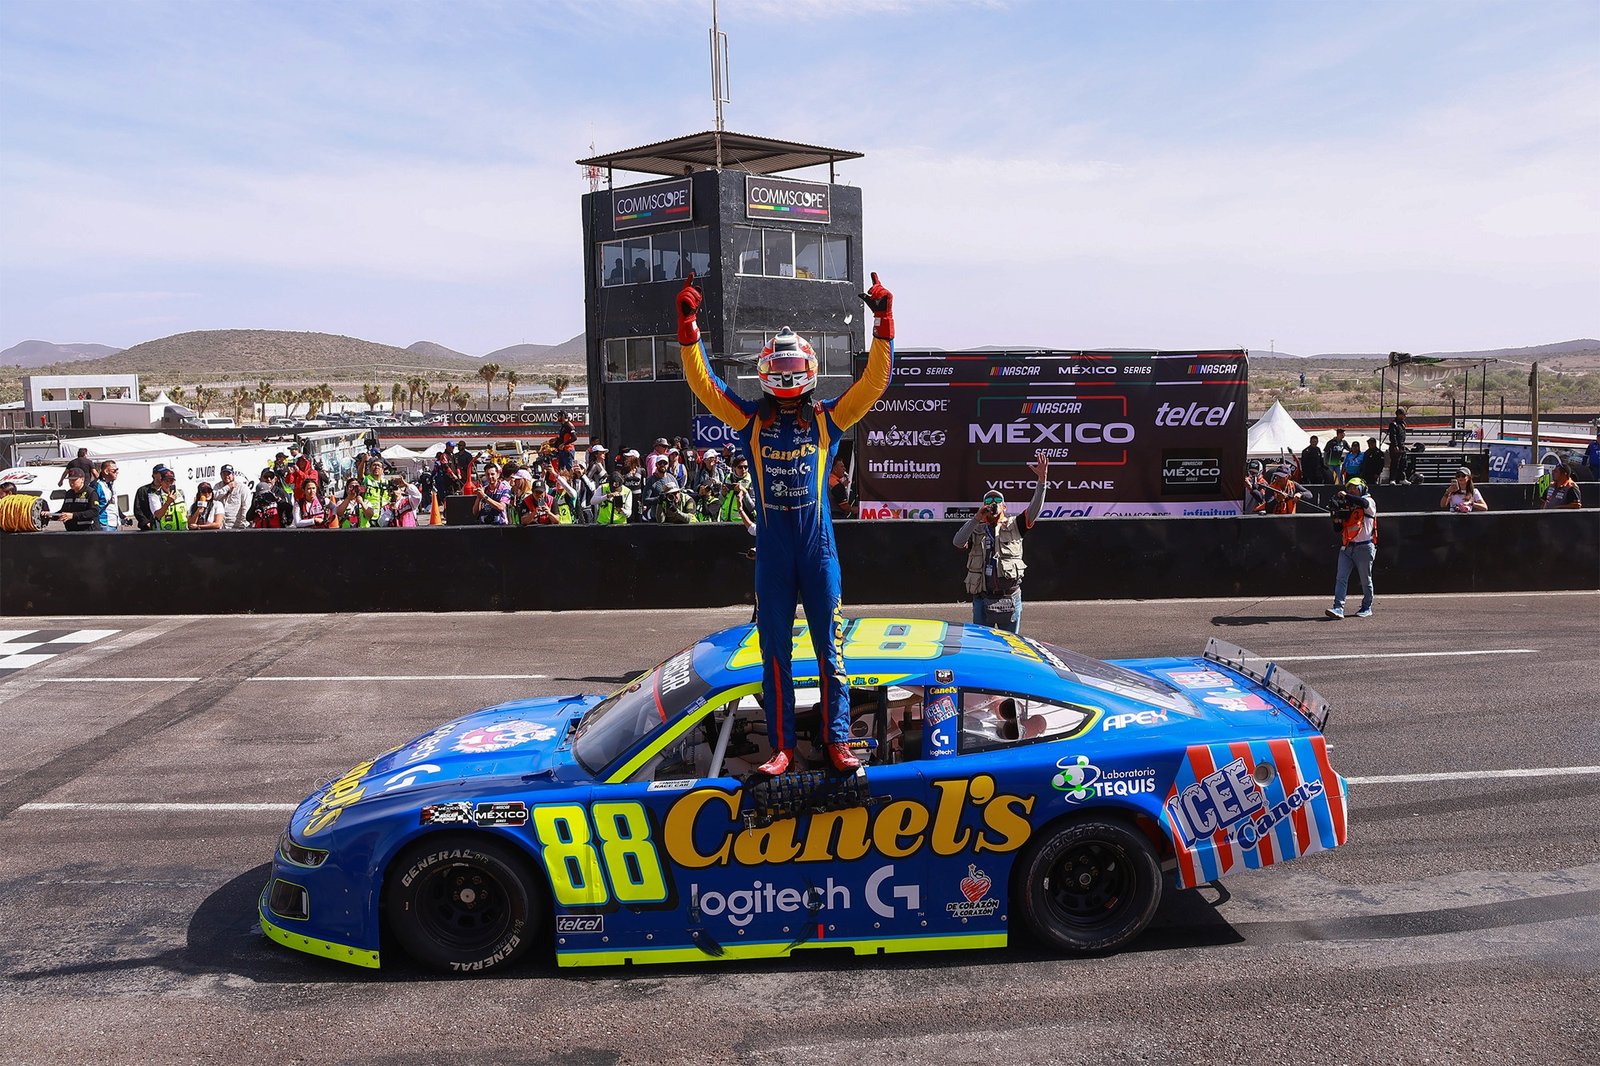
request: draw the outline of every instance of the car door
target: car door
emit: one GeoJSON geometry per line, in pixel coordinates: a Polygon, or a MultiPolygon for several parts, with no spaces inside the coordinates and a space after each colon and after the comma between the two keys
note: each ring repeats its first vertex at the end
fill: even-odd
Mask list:
{"type": "MultiPolygon", "coordinates": [[[[846,777],[818,769],[766,780],[753,772],[770,754],[764,713],[751,685],[708,707],[624,781],[596,785],[591,798],[592,818],[602,842],[597,853],[616,850],[624,891],[637,897],[606,916],[607,951],[679,959],[776,956],[807,946],[843,946],[872,951],[922,927],[924,851],[934,817],[916,761],[869,762],[863,777],[846,777]],[[660,863],[660,889],[652,893],[652,858],[660,863]],[[792,814],[793,805],[836,808],[792,814]]],[[[816,690],[797,688],[797,714],[803,715],[816,690]]],[[[872,723],[878,716],[868,696],[858,721],[872,723]]],[[[557,950],[596,950],[559,940],[557,950]]]]}

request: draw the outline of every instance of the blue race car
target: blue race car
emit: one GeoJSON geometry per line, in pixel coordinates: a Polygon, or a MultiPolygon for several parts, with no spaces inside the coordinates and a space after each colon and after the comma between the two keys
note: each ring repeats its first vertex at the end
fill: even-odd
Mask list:
{"type": "Polygon", "coordinates": [[[1005,946],[1016,918],[1044,945],[1065,952],[1108,952],[1140,934],[1157,910],[1168,873],[1179,889],[1341,845],[1346,837],[1347,786],[1328,761],[1325,701],[1287,671],[1214,639],[1202,657],[1101,661],[999,630],[926,620],[867,618],[848,622],[844,651],[860,772],[842,777],[826,765],[810,637],[797,625],[794,648],[801,769],[772,779],[753,772],[771,754],[762,706],[758,638],[749,624],[710,635],[611,695],[525,699],[470,713],[357,766],[303,801],[282,837],[258,911],[266,935],[295,949],[371,968],[392,948],[450,973],[500,969],[548,942],[562,966],[776,957],[819,946],[869,953],[1005,946]]]}

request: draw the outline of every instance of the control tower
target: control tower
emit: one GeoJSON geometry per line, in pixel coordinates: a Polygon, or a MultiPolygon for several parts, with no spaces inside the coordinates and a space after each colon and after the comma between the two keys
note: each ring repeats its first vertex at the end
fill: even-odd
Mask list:
{"type": "Polygon", "coordinates": [[[645,451],[657,436],[689,435],[695,414],[703,413],[684,379],[676,333],[675,295],[692,270],[705,297],[699,316],[703,343],[716,371],[741,395],[758,396],[754,358],[777,331],[786,325],[810,341],[820,358],[818,394],[823,399],[843,392],[853,377],[853,353],[865,347],[865,317],[856,294],[863,290],[861,190],[835,183],[834,164],[863,157],[861,153],[715,130],[578,160],[604,183],[583,197],[587,360],[591,434],[617,454],[629,446],[645,451]],[[827,181],[801,180],[785,174],[827,166],[827,181]],[[615,185],[615,172],[654,176],[637,184],[615,185]]]}

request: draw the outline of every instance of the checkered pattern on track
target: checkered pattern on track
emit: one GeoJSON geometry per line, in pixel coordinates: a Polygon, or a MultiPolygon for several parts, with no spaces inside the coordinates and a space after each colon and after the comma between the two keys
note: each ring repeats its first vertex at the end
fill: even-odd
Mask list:
{"type": "Polygon", "coordinates": [[[0,680],[27,668],[119,632],[113,629],[0,629],[0,680]]]}

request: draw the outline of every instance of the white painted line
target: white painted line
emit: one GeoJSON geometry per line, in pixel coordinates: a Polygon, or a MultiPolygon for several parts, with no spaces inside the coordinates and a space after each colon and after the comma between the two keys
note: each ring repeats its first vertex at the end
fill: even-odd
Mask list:
{"type": "Polygon", "coordinates": [[[1448,772],[1358,777],[1345,777],[1346,782],[1353,784],[1387,784],[1447,781],[1472,781],[1490,778],[1523,778],[1578,775],[1600,775],[1600,766],[1563,767],[1448,772]]]}
{"type": "Polygon", "coordinates": [[[201,680],[198,676],[184,677],[111,677],[98,676],[94,677],[29,677],[28,680],[43,683],[138,683],[142,682],[153,683],[194,682],[201,680]]]}
{"type": "Polygon", "coordinates": [[[135,812],[269,812],[292,811],[299,805],[292,803],[192,803],[178,802],[168,803],[146,802],[37,802],[20,805],[16,810],[26,812],[53,811],[80,811],[124,813],[135,812]]]}
{"type": "Polygon", "coordinates": [[[1516,648],[1494,649],[1385,653],[1281,656],[1268,657],[1276,662],[1290,662],[1425,657],[1449,657],[1487,655],[1528,654],[1538,653],[1540,649],[1516,648]]]}
{"type": "Polygon", "coordinates": [[[273,676],[259,675],[242,679],[248,682],[267,682],[282,681],[305,682],[374,682],[397,681],[463,681],[486,680],[547,680],[549,675],[537,674],[450,675],[390,675],[310,676],[273,676]]]}

